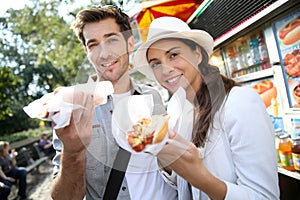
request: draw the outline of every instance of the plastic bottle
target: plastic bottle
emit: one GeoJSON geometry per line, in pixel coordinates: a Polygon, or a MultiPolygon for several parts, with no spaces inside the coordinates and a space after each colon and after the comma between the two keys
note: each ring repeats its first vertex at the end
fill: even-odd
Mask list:
{"type": "Polygon", "coordinates": [[[295,170],[294,168],[292,156],[292,143],[289,138],[289,135],[287,134],[285,134],[280,136],[279,148],[279,152],[281,163],[283,168],[289,170],[289,171],[293,171],[295,170]]]}
{"type": "Polygon", "coordinates": [[[292,155],[294,167],[297,172],[300,172],[300,137],[297,137],[293,139],[292,148],[292,155]]]}
{"type": "Polygon", "coordinates": [[[234,46],[230,46],[228,49],[228,55],[230,59],[230,63],[232,71],[233,72],[237,70],[238,70],[237,54],[234,46]]]}
{"type": "Polygon", "coordinates": [[[279,134],[276,134],[275,137],[275,145],[277,157],[278,163],[281,163],[279,151],[279,145],[280,141],[279,134]]]}
{"type": "Polygon", "coordinates": [[[259,36],[258,43],[259,41],[259,51],[261,59],[261,62],[266,62],[268,59],[268,54],[267,49],[264,38],[262,31],[259,36]]]}
{"type": "Polygon", "coordinates": [[[292,118],[291,121],[292,125],[290,131],[291,138],[293,139],[297,137],[300,137],[300,119],[296,118],[292,118]]]}
{"type": "Polygon", "coordinates": [[[245,40],[243,40],[238,47],[238,53],[239,61],[241,68],[245,68],[248,67],[248,55],[246,55],[250,52],[247,52],[247,45],[245,40]]]}
{"type": "Polygon", "coordinates": [[[259,51],[259,42],[256,36],[254,35],[252,35],[252,36],[249,43],[250,49],[250,54],[254,64],[259,64],[261,61],[261,59],[259,51]]]}

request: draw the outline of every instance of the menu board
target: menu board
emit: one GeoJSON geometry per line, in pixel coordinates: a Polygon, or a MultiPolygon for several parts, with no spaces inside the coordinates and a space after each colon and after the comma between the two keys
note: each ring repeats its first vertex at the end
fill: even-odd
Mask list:
{"type": "Polygon", "coordinates": [[[280,57],[286,86],[287,86],[287,91],[289,102],[291,108],[300,108],[300,10],[299,10],[273,23],[273,27],[280,57]]]}
{"type": "Polygon", "coordinates": [[[254,89],[261,97],[270,116],[271,115],[276,117],[278,116],[282,116],[281,103],[278,93],[278,91],[276,83],[274,80],[273,76],[272,78],[267,78],[256,80],[257,81],[246,82],[242,85],[247,86],[248,86],[254,89]]]}

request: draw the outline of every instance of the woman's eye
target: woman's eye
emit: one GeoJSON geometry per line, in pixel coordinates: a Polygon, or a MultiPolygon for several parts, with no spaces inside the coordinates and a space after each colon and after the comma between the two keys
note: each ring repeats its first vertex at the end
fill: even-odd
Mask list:
{"type": "Polygon", "coordinates": [[[172,53],[170,56],[170,58],[174,58],[178,56],[178,53],[172,53]]]}

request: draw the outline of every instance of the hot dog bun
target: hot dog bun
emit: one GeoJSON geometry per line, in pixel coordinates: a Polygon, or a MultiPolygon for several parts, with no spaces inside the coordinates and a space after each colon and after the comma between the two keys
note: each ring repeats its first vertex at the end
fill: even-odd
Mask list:
{"type": "Polygon", "coordinates": [[[275,86],[274,88],[273,82],[271,80],[268,80],[257,83],[252,87],[256,90],[263,100],[264,103],[266,107],[268,107],[272,104],[271,103],[272,98],[276,98],[277,96],[277,90],[275,86]]]}
{"type": "Polygon", "coordinates": [[[297,27],[289,32],[285,37],[283,40],[283,43],[286,45],[290,45],[300,40],[300,26],[297,27]]]}
{"type": "Polygon", "coordinates": [[[46,94],[39,99],[32,102],[27,106],[22,109],[32,118],[38,118],[42,120],[46,120],[51,121],[51,117],[56,113],[65,109],[66,107],[66,103],[73,104],[75,99],[81,100],[75,103],[80,105],[73,106],[73,109],[77,109],[81,106],[84,106],[85,101],[84,98],[89,94],[93,94],[94,98],[94,107],[100,104],[106,103],[108,95],[113,93],[114,90],[111,82],[107,81],[103,81],[99,82],[95,82],[91,83],[74,85],[75,86],[60,87],[56,89],[52,92],[46,94]]]}
{"type": "Polygon", "coordinates": [[[143,118],[133,125],[133,130],[129,130],[127,134],[127,139],[129,144],[134,151],[139,152],[143,150],[148,144],[155,144],[161,142],[165,137],[168,130],[168,122],[169,118],[168,115],[162,114],[164,115],[154,115],[150,117],[152,118],[143,118]]]}
{"type": "Polygon", "coordinates": [[[300,16],[296,17],[298,18],[291,20],[288,24],[287,22],[286,26],[279,31],[279,37],[285,45],[290,45],[300,40],[300,16]]]}

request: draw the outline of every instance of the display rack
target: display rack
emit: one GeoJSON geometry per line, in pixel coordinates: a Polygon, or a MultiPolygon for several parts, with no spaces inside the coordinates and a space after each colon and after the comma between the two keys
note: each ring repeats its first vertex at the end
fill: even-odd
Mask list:
{"type": "Polygon", "coordinates": [[[296,172],[289,171],[281,167],[278,167],[278,172],[284,175],[294,178],[298,180],[300,180],[300,173],[296,172]]]}

